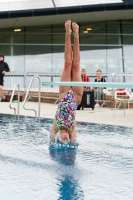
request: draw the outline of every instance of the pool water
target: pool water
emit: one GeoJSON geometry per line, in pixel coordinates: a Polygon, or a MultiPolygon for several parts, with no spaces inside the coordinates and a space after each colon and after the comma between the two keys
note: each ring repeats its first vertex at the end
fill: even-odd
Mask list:
{"type": "Polygon", "coordinates": [[[38,130],[38,121],[32,117],[20,117],[20,122],[18,123],[14,116],[1,114],[0,117],[0,199],[5,200],[53,200],[133,200],[133,128],[118,126],[79,122],[77,124],[77,128],[78,146],[72,146],[61,148],[56,148],[56,146],[50,146],[49,143],[48,131],[53,120],[42,118],[40,130],[38,130]]]}

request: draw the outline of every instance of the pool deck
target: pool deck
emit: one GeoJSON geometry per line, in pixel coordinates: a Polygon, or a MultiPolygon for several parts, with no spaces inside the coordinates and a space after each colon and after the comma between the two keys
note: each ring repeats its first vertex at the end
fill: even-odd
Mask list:
{"type": "MultiPolygon", "coordinates": [[[[114,117],[113,118],[114,110],[113,108],[103,107],[101,108],[96,108],[93,110],[90,108],[85,108],[84,110],[80,110],[76,111],[76,121],[87,122],[107,124],[118,125],[124,126],[133,127],[133,108],[127,109],[125,111],[125,117],[124,114],[124,109],[122,108],[116,110],[115,113],[114,117]]],[[[48,103],[41,103],[41,111],[40,116],[46,118],[52,118],[53,120],[56,111],[57,105],[52,104],[48,103]]],[[[10,114],[14,114],[14,110],[9,108],[9,103],[5,102],[0,102],[0,113],[10,114]]],[[[23,102],[21,102],[20,105],[20,115],[35,116],[35,113],[32,111],[27,110],[23,109],[23,102]]],[[[38,103],[34,102],[27,102],[25,106],[28,109],[34,109],[38,111],[38,103]]],[[[12,107],[16,107],[17,109],[17,103],[12,103],[12,107]]]]}

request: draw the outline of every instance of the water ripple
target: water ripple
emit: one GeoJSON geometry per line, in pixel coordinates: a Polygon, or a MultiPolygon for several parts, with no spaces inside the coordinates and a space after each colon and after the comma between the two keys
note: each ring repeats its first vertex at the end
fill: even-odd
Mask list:
{"type": "Polygon", "coordinates": [[[115,199],[128,200],[132,200],[133,194],[133,183],[132,179],[133,171],[133,129],[127,127],[81,122],[77,122],[77,127],[78,145],[74,146],[69,145],[65,146],[55,144],[49,145],[49,131],[52,121],[51,119],[47,119],[41,118],[40,130],[38,127],[38,119],[31,117],[26,117],[20,116],[19,124],[13,115],[0,115],[0,129],[1,127],[0,137],[0,198],[4,200],[12,199],[39,200],[49,199],[53,200],[101,200],[106,199],[110,200],[115,199]]]}

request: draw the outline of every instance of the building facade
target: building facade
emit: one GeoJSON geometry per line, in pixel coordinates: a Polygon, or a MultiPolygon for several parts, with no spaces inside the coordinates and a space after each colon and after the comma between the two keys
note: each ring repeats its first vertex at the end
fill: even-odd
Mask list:
{"type": "MultiPolygon", "coordinates": [[[[75,21],[79,24],[81,59],[81,68],[86,68],[86,72],[94,72],[99,68],[104,72],[114,73],[121,72],[132,72],[133,60],[132,51],[133,53],[133,3],[129,4],[128,0],[110,3],[106,0],[104,4],[93,4],[89,5],[86,3],[91,1],[87,0],[85,5],[81,5],[82,9],[81,13],[77,5],[64,7],[64,5],[58,5],[58,13],[54,13],[55,8],[42,8],[34,9],[34,16],[29,16],[30,10],[24,9],[22,11],[20,6],[14,11],[12,6],[10,11],[6,9],[0,12],[0,21],[1,25],[0,32],[0,53],[5,54],[5,59],[8,63],[12,71],[31,72],[61,72],[63,67],[64,59],[64,47],[65,33],[64,24],[67,19],[72,19],[70,20],[75,21]],[[128,7],[124,6],[128,3],[128,7]],[[21,16],[19,15],[21,10],[21,16]]],[[[72,37],[72,44],[73,42],[73,35],[72,37]]]]}

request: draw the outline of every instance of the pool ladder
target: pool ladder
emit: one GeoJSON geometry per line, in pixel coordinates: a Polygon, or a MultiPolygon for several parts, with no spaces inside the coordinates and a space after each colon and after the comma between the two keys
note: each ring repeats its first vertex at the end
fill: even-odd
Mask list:
{"type": "Polygon", "coordinates": [[[11,104],[12,104],[13,98],[15,91],[16,87],[18,87],[18,107],[17,111],[18,121],[19,119],[19,108],[20,94],[20,87],[18,83],[16,83],[13,90],[10,100],[9,105],[10,109],[14,109],[14,113],[16,116],[16,108],[15,107],[13,108],[11,104]]]}
{"type": "MultiPolygon", "coordinates": [[[[36,76],[33,76],[31,80],[28,88],[26,93],[23,105],[23,108],[26,110],[31,110],[35,112],[35,117],[37,117],[37,111],[33,109],[31,109],[25,108],[25,104],[28,98],[28,96],[33,80],[37,77],[39,81],[39,93],[38,100],[39,98],[38,103],[38,126],[40,129],[40,98],[41,100],[40,96],[41,84],[41,80],[39,76],[38,75],[34,75],[36,76]]],[[[19,121],[19,111],[20,107],[19,109],[20,95],[20,87],[18,83],[15,84],[15,85],[11,96],[9,105],[10,109],[14,109],[14,114],[16,115],[16,109],[15,107],[13,108],[11,105],[15,91],[17,85],[18,87],[18,107],[17,111],[18,119],[19,121]]]]}
{"type": "Polygon", "coordinates": [[[35,117],[37,117],[37,111],[33,109],[29,109],[25,108],[25,104],[28,98],[28,95],[32,84],[34,79],[37,78],[38,78],[39,82],[39,89],[38,93],[39,91],[38,102],[38,126],[40,129],[40,98],[41,100],[40,96],[41,84],[41,80],[39,76],[38,75],[34,75],[36,76],[33,76],[30,82],[29,86],[27,90],[23,104],[23,108],[26,110],[31,110],[35,112],[35,117]]]}

